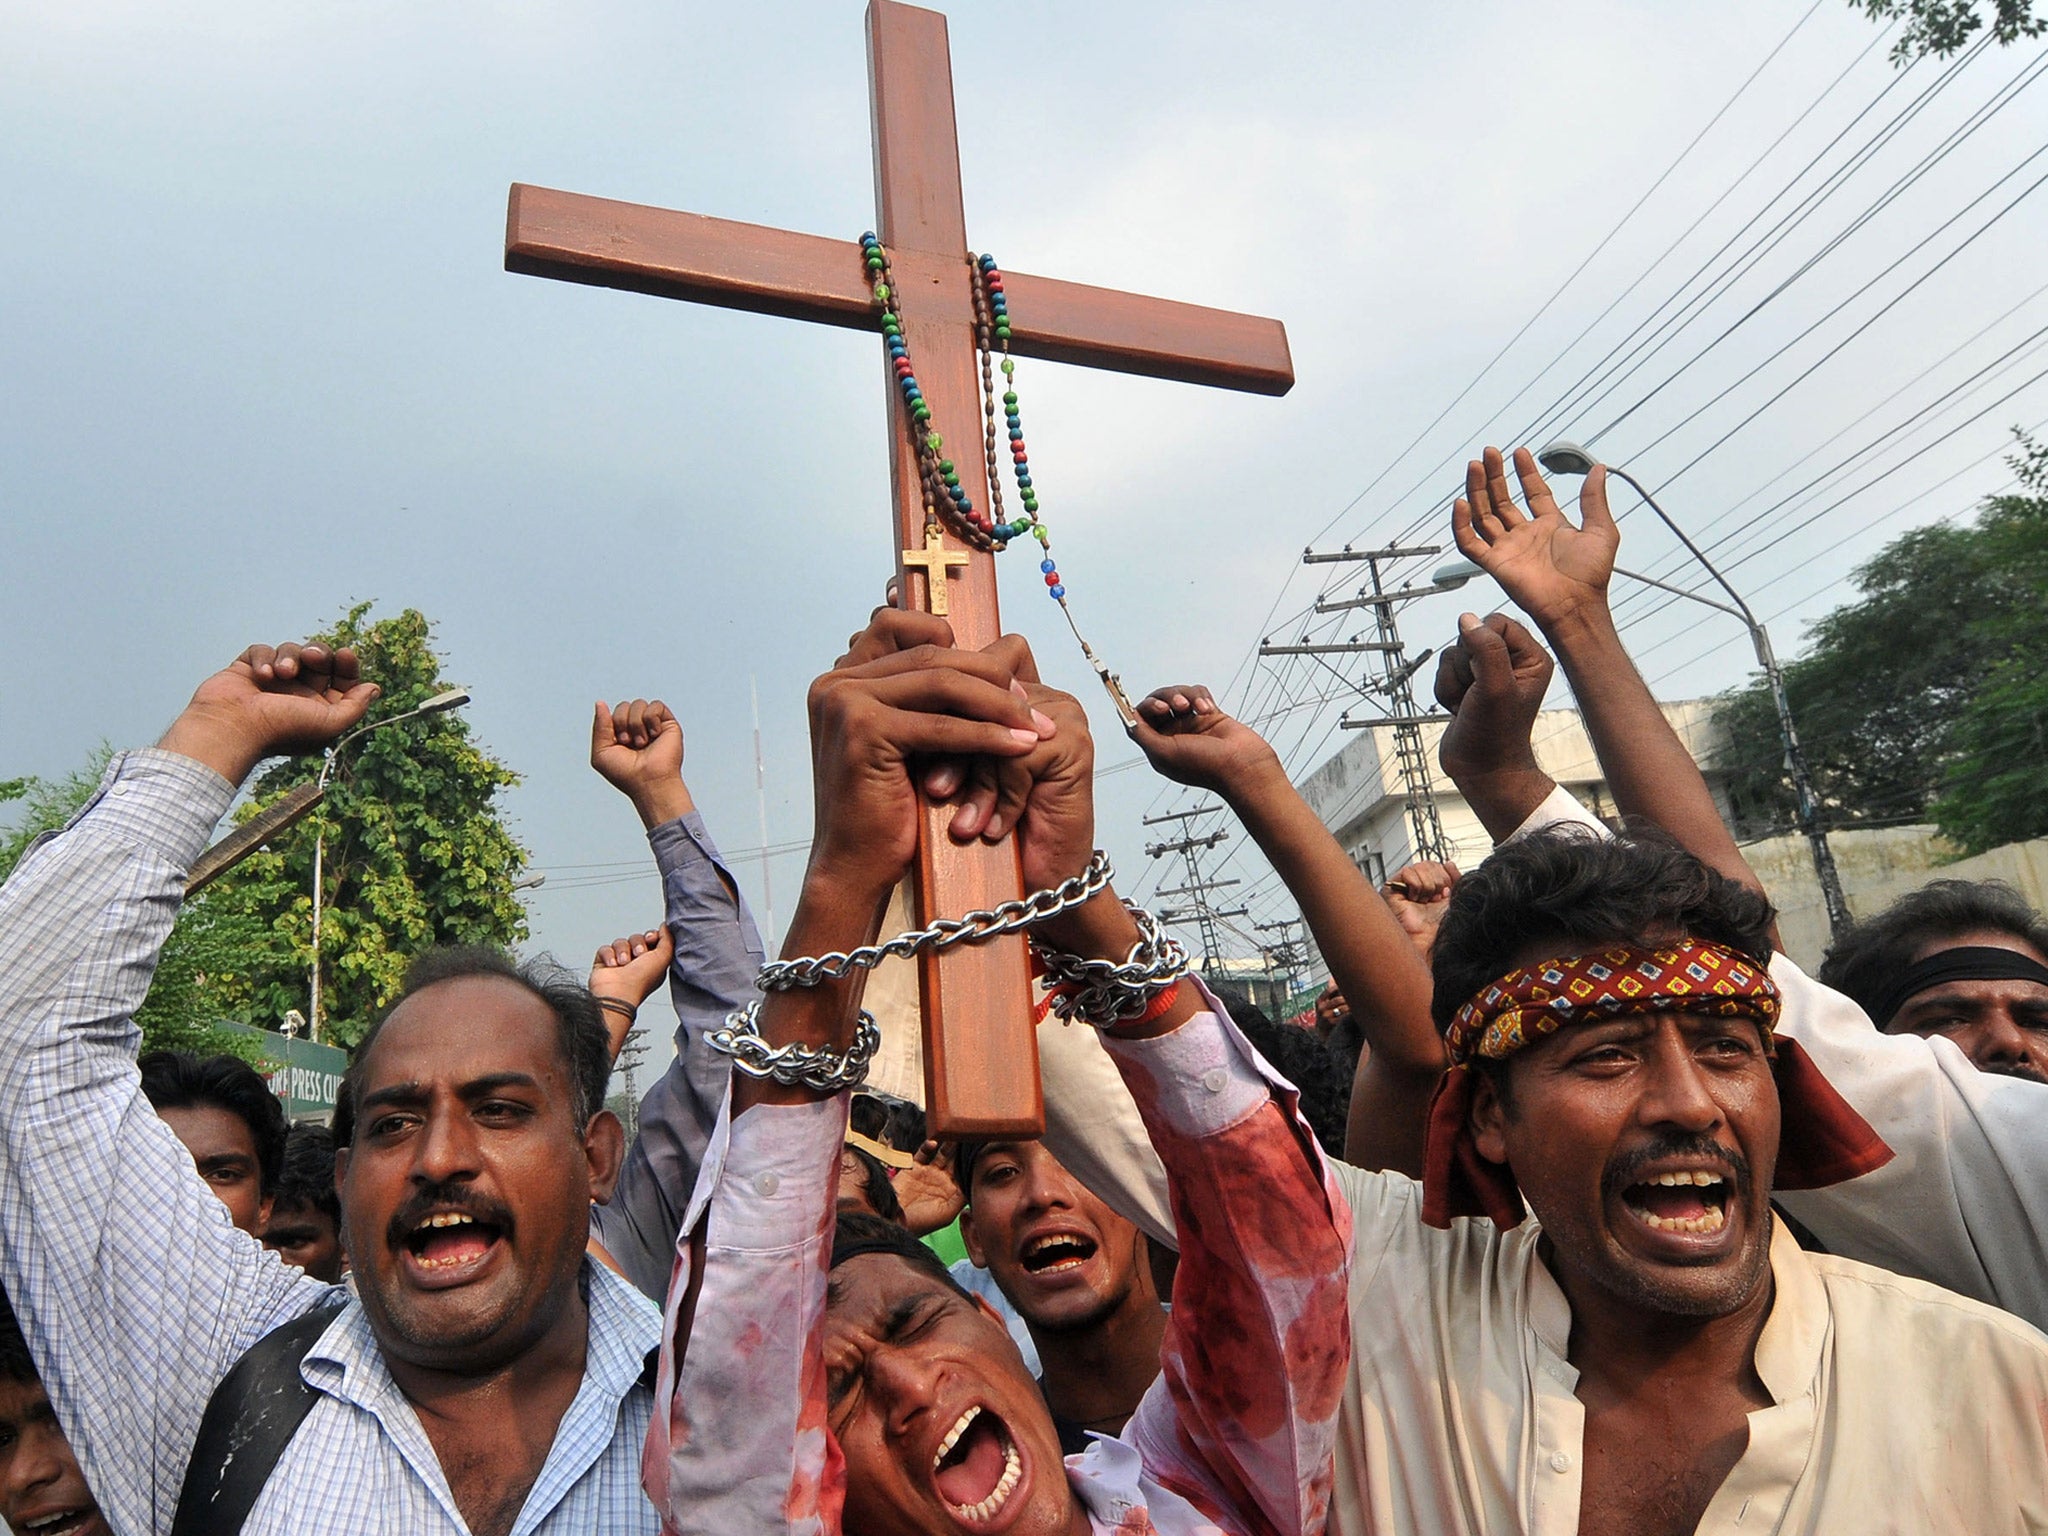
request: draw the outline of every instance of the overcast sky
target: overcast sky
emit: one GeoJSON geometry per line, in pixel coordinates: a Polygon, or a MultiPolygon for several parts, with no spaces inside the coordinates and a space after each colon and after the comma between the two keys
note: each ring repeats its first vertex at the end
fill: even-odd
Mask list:
{"type": "MultiPolygon", "coordinates": [[[[361,598],[429,613],[481,740],[525,775],[507,810],[550,882],[531,901],[536,942],[572,959],[659,912],[633,816],[584,764],[592,699],[658,693],[685,719],[690,782],[729,848],[759,847],[749,698],[759,681],[769,845],[809,834],[803,688],[865,616],[890,565],[883,407],[870,337],[503,273],[504,195],[515,179],[850,238],[873,220],[863,37],[859,4],[181,4],[0,2],[0,599],[0,775],[63,772],[95,745],[151,740],[199,678],[250,641],[303,634],[361,598]]],[[[1026,362],[1019,375],[1045,514],[1080,620],[1135,693],[1167,680],[1236,681],[1254,709],[1309,684],[1243,666],[1317,591],[1301,548],[1443,530],[1431,507],[1486,435],[1527,429],[1546,405],[1732,237],[1737,252],[1941,74],[1925,63],[1898,82],[1873,25],[1839,1],[1772,0],[1239,6],[1126,2],[955,6],[952,36],[970,238],[1013,268],[1273,315],[1286,322],[1300,383],[1278,401],[1026,362]],[[1614,238],[1600,244],[1781,42],[1782,50],[1614,238]],[[1847,127],[1832,158],[1764,217],[1757,211],[1847,127]],[[1660,267],[1650,264],[1748,173],[1660,267]]],[[[1602,439],[1723,555],[1788,654],[1859,557],[2005,483],[2004,429],[2048,414],[2028,353],[1861,471],[1742,532],[1739,525],[2040,328],[2041,199],[2023,202],[1693,469],[1686,466],[2048,169],[2036,160],[1940,235],[1936,230],[2048,141],[2048,91],[2028,89],[1696,365],[1683,364],[1842,232],[2037,56],[2030,47],[1971,62],[1774,252],[1608,396],[1543,423],[1588,436],[1669,375],[1680,375],[1602,439]],[[1818,320],[1816,332],[1717,403],[1715,394],[1818,320]],[[1767,550],[1761,544],[1869,480],[1870,486],[1767,550]],[[1890,466],[1981,409],[1987,413],[1893,473],[1890,466]]],[[[1738,683],[1749,651],[1732,621],[1689,607],[1645,614],[1631,632],[1661,693],[1682,697],[1738,683]]],[[[1049,675],[1104,709],[1024,557],[1013,555],[1004,617],[1032,638],[1049,675]]],[[[1102,837],[1139,889],[1145,814],[1175,803],[1142,768],[1103,780],[1102,837]]],[[[1338,742],[1335,705],[1269,722],[1303,773],[1338,742]]],[[[1478,589],[1405,610],[1416,643],[1440,642],[1478,589]]],[[[1669,538],[1630,517],[1627,563],[1675,571],[1669,538]]],[[[802,870],[797,852],[769,862],[780,921],[802,870]]]]}

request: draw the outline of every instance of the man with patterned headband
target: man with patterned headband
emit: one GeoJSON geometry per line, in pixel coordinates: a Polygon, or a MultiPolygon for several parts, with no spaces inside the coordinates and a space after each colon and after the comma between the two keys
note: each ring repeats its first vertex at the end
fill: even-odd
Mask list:
{"type": "Polygon", "coordinates": [[[1337,1454],[1332,1532],[1814,1532],[1866,1527],[1987,1532],[2037,1530],[2048,1511],[2048,1338],[2000,1311],[1849,1261],[1804,1253],[1771,1215],[1773,1189],[1827,1186],[1882,1164],[1890,1153],[1776,1026],[1781,999],[1767,969],[1769,904],[1661,838],[1599,839],[1568,827],[1513,842],[1459,884],[1435,942],[1435,1012],[1452,1062],[1432,1106],[1423,1182],[1337,1167],[1354,1214],[1353,1360],[1337,1454]]]}
{"type": "MultiPolygon", "coordinates": [[[[1843,1185],[1785,1194],[1784,1209],[1830,1250],[2003,1306],[2039,1327],[2048,1327],[2048,1085],[2036,1079],[2048,985],[2037,965],[2048,960],[2048,931],[2013,892],[1942,882],[1851,930],[1815,981],[1782,954],[1771,956],[1771,975],[1785,998],[1779,1033],[1795,1038],[1898,1155],[1883,1168],[1843,1185]]],[[[1496,578],[1558,653],[1619,810],[1663,829],[1721,875],[1761,892],[1702,778],[1623,648],[1606,596],[1620,541],[1599,468],[1586,476],[1577,524],[1563,514],[1525,450],[1514,457],[1528,507],[1516,506],[1500,454],[1473,463],[1454,519],[1460,548],[1496,578]]],[[[1498,841],[1566,820],[1600,826],[1536,764],[1529,733],[1552,673],[1549,655],[1518,623],[1467,616],[1440,667],[1436,696],[1455,716],[1443,739],[1442,763],[1498,841]]]]}

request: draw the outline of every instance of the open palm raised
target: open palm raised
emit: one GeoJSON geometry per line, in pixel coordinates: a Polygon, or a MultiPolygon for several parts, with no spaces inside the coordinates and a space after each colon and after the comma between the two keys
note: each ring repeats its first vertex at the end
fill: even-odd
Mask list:
{"type": "Polygon", "coordinates": [[[1490,446],[1467,469],[1466,494],[1454,502],[1452,523],[1457,549],[1497,580],[1506,593],[1544,630],[1580,614],[1604,610],[1620,537],[1607,503],[1604,468],[1596,465],[1585,478],[1580,497],[1580,523],[1575,526],[1562,512],[1526,447],[1514,451],[1515,470],[1528,504],[1526,513],[1516,504],[1507,484],[1503,455],[1490,446]]]}

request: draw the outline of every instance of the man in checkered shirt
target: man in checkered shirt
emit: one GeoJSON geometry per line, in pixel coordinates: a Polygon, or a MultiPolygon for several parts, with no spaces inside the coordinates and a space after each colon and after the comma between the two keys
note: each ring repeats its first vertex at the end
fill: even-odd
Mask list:
{"type": "Polygon", "coordinates": [[[639,1455],[651,1413],[644,1361],[659,1342],[660,1316],[638,1292],[584,1257],[591,1202],[608,1196],[623,1154],[620,1124],[602,1109],[604,1030],[590,998],[473,957],[417,977],[353,1067],[344,1103],[343,1204],[360,1297],[308,1279],[236,1229],[139,1089],[134,1018],[181,900],[184,874],[246,777],[265,756],[315,750],[361,719],[376,694],[347,649],[257,646],[203,684],[157,748],[117,758],[97,796],[67,829],[38,842],[0,893],[0,1274],[61,1421],[113,1529],[141,1534],[168,1528],[205,1403],[231,1367],[264,1334],[317,1308],[343,1303],[299,1368],[318,1396],[243,1527],[251,1533],[463,1532],[504,1536],[656,1530],[656,1518],[639,1485],[639,1455]]]}

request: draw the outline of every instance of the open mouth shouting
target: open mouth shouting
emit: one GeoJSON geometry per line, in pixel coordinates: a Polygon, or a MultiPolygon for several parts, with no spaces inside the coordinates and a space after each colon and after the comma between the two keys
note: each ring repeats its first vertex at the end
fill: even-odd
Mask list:
{"type": "Polygon", "coordinates": [[[1052,1231],[1032,1238],[1023,1245],[1019,1259],[1022,1268],[1031,1276],[1051,1278],[1078,1271],[1098,1250],[1097,1243],[1081,1233],[1070,1231],[1052,1231]]]}
{"type": "Polygon", "coordinates": [[[1727,1229],[1733,1180],[1726,1172],[1696,1168],[1659,1171],[1627,1185],[1620,1190],[1622,1205],[1641,1226],[1667,1239],[1690,1240],[1688,1246],[1709,1245],[1727,1229]]]}
{"type": "Polygon", "coordinates": [[[443,1209],[402,1225],[399,1246],[403,1265],[414,1284],[427,1288],[439,1288],[464,1283],[481,1272],[502,1247],[506,1224],[467,1212],[443,1209]]]}
{"type": "Polygon", "coordinates": [[[992,1411],[975,1404],[963,1411],[940,1441],[932,1457],[931,1470],[935,1491],[958,1523],[980,1530],[994,1530],[1003,1524],[1027,1469],[1022,1454],[1004,1421],[992,1411]]]}

